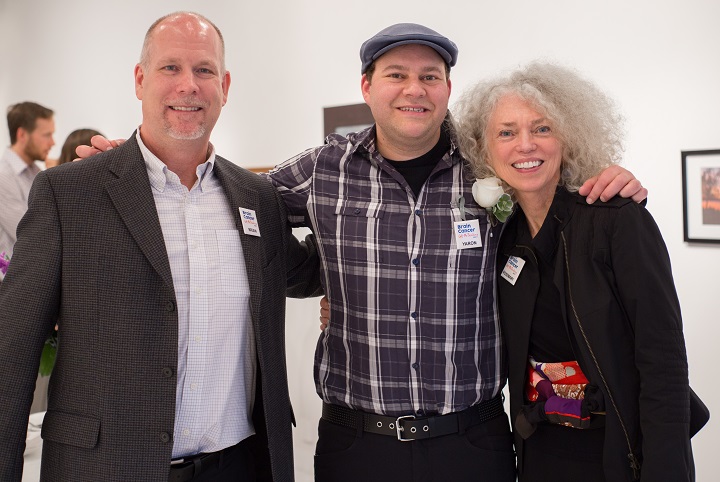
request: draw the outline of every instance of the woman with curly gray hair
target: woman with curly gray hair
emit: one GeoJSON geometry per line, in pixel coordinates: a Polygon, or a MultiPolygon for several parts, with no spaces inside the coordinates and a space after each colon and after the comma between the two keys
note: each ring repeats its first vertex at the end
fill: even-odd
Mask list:
{"type": "Polygon", "coordinates": [[[576,192],[583,181],[619,159],[621,151],[621,121],[610,99],[595,86],[570,69],[547,63],[534,63],[503,77],[479,83],[462,96],[456,110],[461,148],[479,178],[497,175],[511,192],[518,206],[505,225],[498,252],[498,301],[508,360],[510,400],[520,481],[694,481],[694,467],[690,442],[690,391],[681,316],[667,251],[654,220],[644,207],[621,197],[589,205],[576,192]]]}

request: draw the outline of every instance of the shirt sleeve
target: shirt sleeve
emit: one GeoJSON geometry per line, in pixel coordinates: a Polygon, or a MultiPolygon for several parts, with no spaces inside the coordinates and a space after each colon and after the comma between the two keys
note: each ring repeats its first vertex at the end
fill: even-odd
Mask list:
{"type": "Polygon", "coordinates": [[[292,227],[310,227],[308,203],[313,187],[313,177],[317,159],[322,147],[309,149],[286,161],[264,175],[280,193],[288,212],[288,219],[292,227]]]}

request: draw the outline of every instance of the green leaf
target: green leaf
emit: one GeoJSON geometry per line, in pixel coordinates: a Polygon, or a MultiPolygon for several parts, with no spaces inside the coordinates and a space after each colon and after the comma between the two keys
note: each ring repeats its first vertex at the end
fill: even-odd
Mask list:
{"type": "Polygon", "coordinates": [[[513,203],[510,196],[506,193],[501,196],[496,204],[492,209],[493,214],[500,223],[505,222],[513,211],[513,203]]]}
{"type": "Polygon", "coordinates": [[[57,345],[56,340],[52,335],[46,341],[42,352],[39,369],[39,375],[44,376],[49,376],[53,370],[55,362],[57,350],[57,345]]]}

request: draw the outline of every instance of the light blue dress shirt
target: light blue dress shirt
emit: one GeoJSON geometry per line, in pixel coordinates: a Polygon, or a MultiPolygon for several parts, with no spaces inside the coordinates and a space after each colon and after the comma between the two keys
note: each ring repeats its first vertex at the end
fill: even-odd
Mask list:
{"type": "Polygon", "coordinates": [[[181,184],[179,177],[146,148],[138,132],[137,139],[144,157],[169,259],[178,309],[178,366],[173,458],[220,450],[233,445],[255,433],[251,418],[255,391],[255,343],[249,304],[250,292],[239,232],[232,211],[243,206],[231,206],[214,171],[215,152],[213,148],[207,161],[196,168],[197,180],[190,190],[181,184]]]}
{"type": "Polygon", "coordinates": [[[28,164],[9,147],[0,158],[0,253],[5,252],[11,257],[16,238],[16,230],[19,222],[27,210],[28,195],[35,177],[41,170],[36,163],[28,164]]]}

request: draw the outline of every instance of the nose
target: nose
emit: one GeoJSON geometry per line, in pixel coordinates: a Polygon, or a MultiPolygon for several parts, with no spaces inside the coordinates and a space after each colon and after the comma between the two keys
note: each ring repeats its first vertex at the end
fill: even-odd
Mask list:
{"type": "Polygon", "coordinates": [[[177,92],[183,94],[189,94],[196,93],[198,89],[195,74],[192,70],[187,70],[177,77],[178,80],[177,85],[177,92]]]}
{"type": "Polygon", "coordinates": [[[532,151],[537,147],[534,141],[531,133],[523,130],[519,133],[517,149],[521,152],[530,152],[532,151]]]}
{"type": "Polygon", "coordinates": [[[404,91],[406,95],[414,97],[421,97],[425,96],[426,91],[424,85],[417,79],[409,79],[405,87],[404,91]]]}

